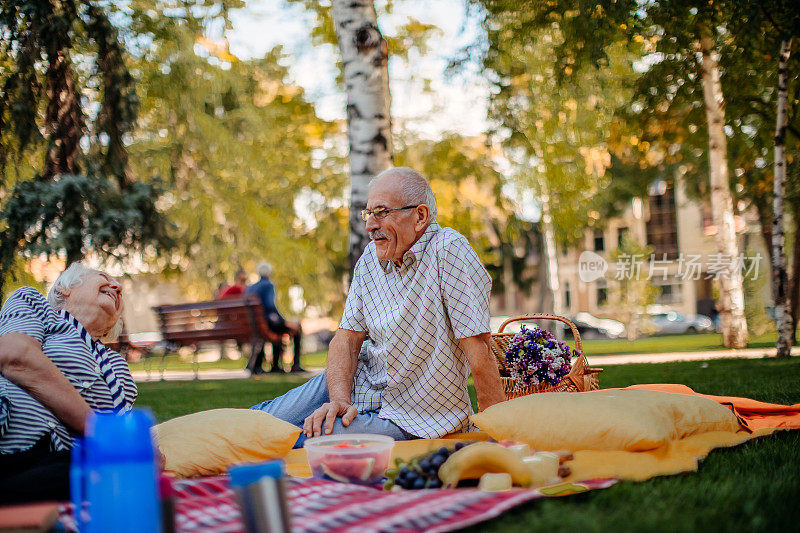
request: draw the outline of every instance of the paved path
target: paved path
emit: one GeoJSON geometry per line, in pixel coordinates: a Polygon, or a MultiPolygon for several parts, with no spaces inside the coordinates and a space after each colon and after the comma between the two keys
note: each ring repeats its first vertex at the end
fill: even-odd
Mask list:
{"type": "MultiPolygon", "coordinates": [[[[660,363],[678,361],[698,361],[714,359],[737,358],[745,358],[754,359],[775,356],[775,348],[759,348],[755,349],[721,350],[690,352],[653,353],[599,356],[587,356],[591,365],[602,366],[632,363],[660,363]]],[[[199,371],[199,379],[204,380],[235,379],[250,379],[250,373],[243,369],[230,370],[222,369],[213,369],[199,371]]],[[[164,372],[164,379],[168,381],[194,380],[194,373],[190,371],[169,370],[164,372]]],[[[301,374],[285,374],[281,376],[266,374],[255,379],[270,380],[288,376],[307,378],[313,377],[321,372],[323,368],[312,368],[301,374]]],[[[158,372],[153,370],[148,378],[146,371],[135,371],[131,373],[135,380],[141,382],[161,380],[158,372]]],[[[793,354],[797,356],[798,349],[796,347],[793,354]]]]}
{"type": "MultiPolygon", "coordinates": [[[[197,377],[202,380],[239,379],[248,379],[251,377],[250,372],[244,369],[211,369],[207,370],[200,370],[197,377]]],[[[312,368],[303,373],[283,374],[264,374],[253,379],[262,379],[266,381],[270,380],[281,379],[289,376],[299,378],[310,378],[322,372],[323,368],[312,368]]],[[[164,381],[188,381],[194,379],[194,373],[189,370],[168,370],[164,372],[164,381]]],[[[135,381],[139,382],[156,381],[161,381],[160,374],[157,370],[153,370],[148,377],[147,371],[135,371],[131,373],[135,381]]]]}
{"type": "MultiPolygon", "coordinates": [[[[591,365],[611,365],[631,363],[660,363],[678,361],[689,361],[734,358],[744,358],[753,359],[776,356],[776,348],[755,348],[753,349],[715,350],[707,351],[685,352],[654,353],[596,356],[586,355],[591,365]]],[[[795,347],[793,355],[797,355],[799,349],[795,347]]]]}

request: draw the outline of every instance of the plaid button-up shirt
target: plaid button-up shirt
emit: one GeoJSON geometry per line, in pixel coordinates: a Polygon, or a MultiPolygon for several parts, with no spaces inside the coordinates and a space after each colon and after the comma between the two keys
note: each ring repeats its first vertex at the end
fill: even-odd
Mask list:
{"type": "Polygon", "coordinates": [[[472,410],[467,388],[469,369],[466,356],[455,340],[489,332],[489,298],[491,279],[465,237],[450,228],[442,228],[434,221],[405,255],[399,267],[389,261],[378,261],[374,243],[370,243],[357,263],[340,328],[368,332],[368,338],[361,351],[351,399],[360,412],[378,411],[381,418],[390,420],[408,432],[419,437],[436,438],[451,432],[468,430],[472,410]]]}

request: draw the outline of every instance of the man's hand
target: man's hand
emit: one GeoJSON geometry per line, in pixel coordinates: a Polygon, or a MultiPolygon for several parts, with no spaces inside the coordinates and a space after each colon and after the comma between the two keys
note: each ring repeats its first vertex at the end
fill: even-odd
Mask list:
{"type": "Polygon", "coordinates": [[[366,332],[348,330],[339,328],[329,346],[327,371],[326,375],[327,385],[330,401],[321,406],[305,419],[303,426],[303,433],[308,437],[312,437],[331,433],[336,418],[341,417],[344,426],[348,426],[358,414],[357,408],[352,405],[350,401],[354,378],[356,371],[359,351],[366,337],[366,332]]]}
{"type": "Polygon", "coordinates": [[[332,401],[322,405],[306,418],[303,425],[303,433],[308,437],[314,437],[322,435],[323,429],[325,434],[330,434],[333,429],[335,419],[340,416],[345,427],[349,425],[358,413],[357,408],[348,402],[338,401],[332,401]]]}

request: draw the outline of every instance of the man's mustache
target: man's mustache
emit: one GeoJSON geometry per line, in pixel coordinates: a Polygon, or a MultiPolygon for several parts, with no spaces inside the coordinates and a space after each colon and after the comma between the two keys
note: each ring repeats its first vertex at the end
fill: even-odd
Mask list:
{"type": "Polygon", "coordinates": [[[375,240],[379,238],[383,238],[388,239],[388,236],[379,230],[373,230],[369,232],[369,235],[372,240],[375,240]]]}

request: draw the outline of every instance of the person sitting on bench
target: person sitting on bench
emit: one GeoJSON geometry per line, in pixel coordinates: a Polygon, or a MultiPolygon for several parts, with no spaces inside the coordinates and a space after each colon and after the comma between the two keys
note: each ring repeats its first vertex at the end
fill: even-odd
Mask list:
{"type": "MultiPolygon", "coordinates": [[[[304,372],[300,362],[302,329],[298,322],[286,321],[278,311],[275,304],[275,288],[269,278],[273,270],[270,263],[263,262],[258,265],[257,270],[260,280],[246,289],[246,294],[253,294],[258,296],[264,308],[265,318],[270,330],[281,335],[288,333],[292,338],[294,351],[291,372],[304,372]]],[[[272,342],[272,367],[270,372],[283,372],[281,365],[283,353],[283,342],[272,342]]],[[[262,364],[264,357],[264,349],[253,355],[253,359],[248,363],[248,367],[253,374],[263,373],[262,364]]]]}

